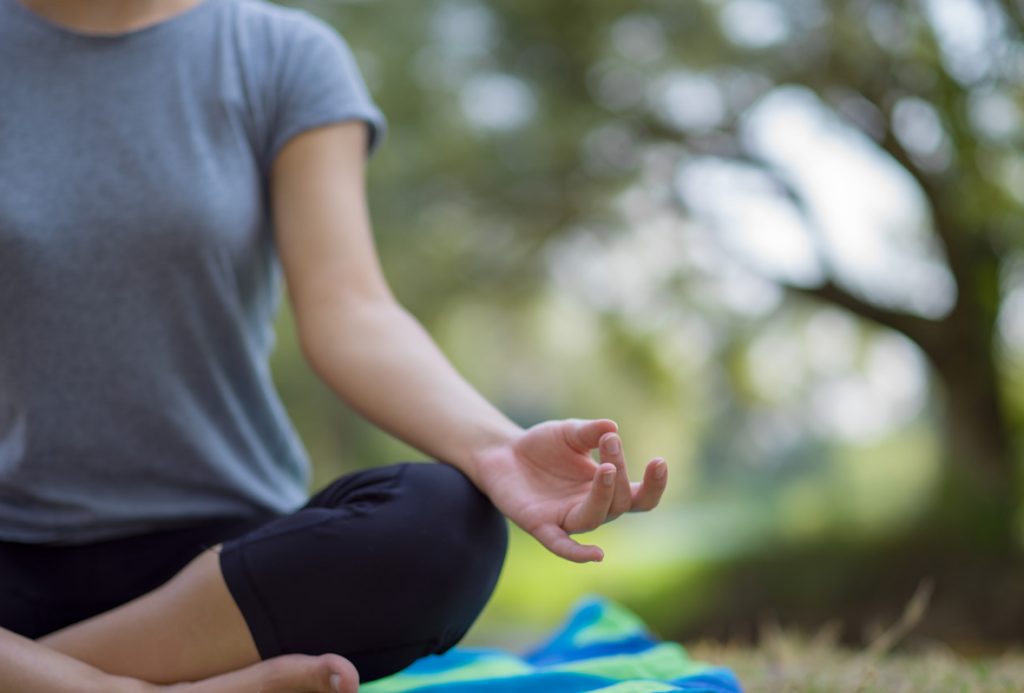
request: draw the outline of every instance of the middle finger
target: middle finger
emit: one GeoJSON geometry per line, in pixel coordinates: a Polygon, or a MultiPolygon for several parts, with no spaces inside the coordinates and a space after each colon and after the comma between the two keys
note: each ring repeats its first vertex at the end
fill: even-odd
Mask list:
{"type": "Polygon", "coordinates": [[[599,442],[599,451],[601,463],[612,463],[616,468],[616,475],[615,492],[609,510],[608,519],[610,520],[628,511],[632,503],[632,493],[625,462],[621,439],[616,432],[609,432],[602,436],[599,442]]]}

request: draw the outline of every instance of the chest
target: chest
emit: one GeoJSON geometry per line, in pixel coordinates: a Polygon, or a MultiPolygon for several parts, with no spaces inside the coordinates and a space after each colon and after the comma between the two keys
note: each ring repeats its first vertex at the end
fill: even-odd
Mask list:
{"type": "Polygon", "coordinates": [[[212,62],[177,55],[167,60],[148,60],[143,64],[119,66],[100,56],[79,56],[76,61],[42,54],[16,64],[0,63],[0,260],[53,261],[72,253],[77,264],[100,260],[108,267],[112,257],[130,258],[133,263],[187,263],[199,256],[218,255],[230,263],[243,263],[264,234],[266,192],[259,165],[257,128],[250,117],[240,77],[212,62]]]}

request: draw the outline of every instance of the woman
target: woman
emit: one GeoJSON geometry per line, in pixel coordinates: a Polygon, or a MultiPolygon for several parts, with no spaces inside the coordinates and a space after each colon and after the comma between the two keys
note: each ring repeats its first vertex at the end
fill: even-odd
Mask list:
{"type": "Polygon", "coordinates": [[[602,560],[601,550],[569,538],[628,511],[653,509],[666,485],[666,462],[651,460],[640,483],[630,484],[614,421],[551,420],[523,430],[494,408],[456,373],[418,322],[396,302],[380,270],[362,188],[365,159],[383,140],[385,126],[341,37],[307,13],[250,0],[0,0],[0,408],[0,624],[110,673],[161,683],[205,678],[286,653],[336,653],[350,659],[364,681],[384,676],[460,640],[489,598],[504,559],[506,516],[558,555],[577,562],[602,560]],[[343,477],[306,502],[307,461],[274,391],[267,366],[279,268],[283,269],[305,357],[336,394],[374,423],[438,461],[365,470],[343,477]]]}

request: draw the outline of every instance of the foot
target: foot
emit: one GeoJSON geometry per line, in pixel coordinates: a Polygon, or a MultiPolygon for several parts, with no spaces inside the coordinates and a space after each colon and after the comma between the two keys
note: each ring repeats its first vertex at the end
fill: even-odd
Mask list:
{"type": "Polygon", "coordinates": [[[348,660],[338,655],[327,654],[322,656],[286,655],[275,658],[232,672],[192,683],[176,685],[154,689],[166,693],[251,693],[256,690],[262,693],[357,693],[359,678],[355,668],[348,660]]]}

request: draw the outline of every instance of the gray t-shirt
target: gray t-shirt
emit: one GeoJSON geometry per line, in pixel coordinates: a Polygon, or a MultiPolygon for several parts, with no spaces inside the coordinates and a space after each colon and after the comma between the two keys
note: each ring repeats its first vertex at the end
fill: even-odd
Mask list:
{"type": "Polygon", "coordinates": [[[267,362],[273,343],[272,322],[280,292],[268,197],[268,170],[277,152],[291,137],[308,128],[354,118],[371,124],[371,149],[381,141],[386,127],[341,36],[306,12],[254,0],[207,0],[154,26],[113,36],[83,35],[52,23],[13,0],[0,0],[0,540],[79,544],[178,525],[199,519],[293,510],[305,501],[308,477],[307,457],[275,392],[267,362]]]}

